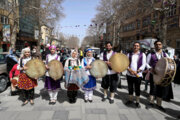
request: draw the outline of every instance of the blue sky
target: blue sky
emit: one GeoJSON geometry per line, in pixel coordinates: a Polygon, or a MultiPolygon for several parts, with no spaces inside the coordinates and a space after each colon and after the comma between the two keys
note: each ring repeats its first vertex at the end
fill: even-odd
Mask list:
{"type": "Polygon", "coordinates": [[[69,35],[74,35],[80,38],[81,41],[86,35],[87,29],[88,27],[91,23],[92,18],[94,18],[96,13],[96,7],[98,4],[100,0],[65,0],[62,6],[64,7],[64,10],[65,18],[64,18],[58,23],[60,27],[59,26],[58,30],[66,35],[71,36],[69,35]],[[80,27],[76,27],[76,25],[80,25],[80,27]],[[85,25],[87,26],[84,26],[85,25]]]}

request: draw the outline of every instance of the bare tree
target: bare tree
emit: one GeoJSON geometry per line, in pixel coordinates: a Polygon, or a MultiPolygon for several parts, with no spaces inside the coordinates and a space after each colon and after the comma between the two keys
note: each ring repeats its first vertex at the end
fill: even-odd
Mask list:
{"type": "Polygon", "coordinates": [[[58,20],[63,17],[64,17],[63,10],[63,9],[61,5],[63,1],[64,0],[26,0],[22,1],[25,2],[20,6],[17,2],[16,4],[16,0],[11,0],[11,12],[8,14],[14,14],[12,19],[13,23],[13,27],[11,37],[11,41],[12,47],[15,47],[16,39],[17,30],[19,17],[31,17],[34,22],[37,22],[37,27],[39,31],[39,33],[38,48],[40,47],[41,33],[41,25],[43,25],[45,24],[49,26],[54,26],[57,20],[58,20]],[[19,12],[18,9],[20,9],[24,12],[21,13],[21,16],[19,16],[19,12]]]}

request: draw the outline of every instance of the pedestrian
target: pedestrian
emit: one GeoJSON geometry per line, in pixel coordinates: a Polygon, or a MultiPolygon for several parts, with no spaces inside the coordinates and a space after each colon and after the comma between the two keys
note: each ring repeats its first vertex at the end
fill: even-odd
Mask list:
{"type": "Polygon", "coordinates": [[[127,79],[129,95],[129,99],[126,103],[126,105],[129,105],[133,103],[133,95],[135,89],[136,99],[136,107],[140,108],[141,107],[140,104],[140,89],[141,81],[143,76],[142,74],[145,68],[146,64],[146,55],[144,53],[140,52],[140,43],[136,42],[133,45],[133,52],[132,52],[127,55],[129,59],[130,63],[127,73],[127,79]]]}
{"type": "Polygon", "coordinates": [[[102,81],[101,86],[104,90],[104,97],[102,99],[103,102],[107,100],[106,99],[108,98],[107,94],[109,88],[111,93],[110,96],[110,104],[113,104],[114,102],[114,96],[117,89],[118,76],[116,72],[112,70],[111,66],[111,62],[110,64],[109,59],[112,58],[110,57],[116,53],[112,50],[112,44],[111,42],[107,42],[106,45],[106,52],[105,50],[102,54],[101,52],[100,59],[104,61],[105,61],[105,62],[108,66],[108,72],[106,76],[102,78],[102,81]]]}
{"type": "Polygon", "coordinates": [[[77,98],[77,96],[79,88],[78,83],[77,85],[79,76],[78,73],[79,67],[81,64],[80,65],[80,61],[77,57],[77,53],[78,54],[76,50],[73,49],[71,52],[71,57],[66,60],[64,68],[65,72],[65,80],[66,78],[65,86],[67,90],[67,96],[69,100],[70,103],[72,104],[76,102],[77,98]]]}
{"type": "Polygon", "coordinates": [[[152,52],[148,54],[147,59],[147,66],[150,71],[151,71],[150,78],[150,105],[149,103],[150,107],[154,107],[154,98],[156,95],[157,104],[156,104],[159,110],[166,112],[164,111],[166,111],[162,106],[162,101],[163,91],[163,87],[160,85],[156,85],[154,84],[153,75],[156,64],[160,58],[161,59],[163,57],[168,57],[168,56],[162,49],[163,46],[161,41],[158,40],[154,42],[155,50],[155,52],[152,52]]]}
{"type": "Polygon", "coordinates": [[[92,99],[93,95],[93,91],[96,87],[96,78],[91,75],[89,71],[92,67],[91,64],[95,59],[92,55],[93,54],[92,51],[93,53],[92,49],[87,49],[86,54],[86,58],[85,56],[82,60],[82,64],[81,62],[82,68],[83,68],[85,69],[87,74],[88,74],[89,79],[88,83],[85,84],[82,88],[83,91],[84,89],[84,101],[87,102],[89,101],[90,102],[94,101],[92,99]]]}
{"type": "Polygon", "coordinates": [[[22,90],[23,96],[25,99],[25,100],[22,105],[22,106],[26,105],[29,101],[30,99],[30,104],[33,105],[34,105],[34,89],[37,85],[37,80],[35,79],[33,79],[27,76],[27,75],[25,71],[29,68],[27,66],[26,68],[26,63],[31,60],[30,48],[25,48],[21,51],[23,51],[22,56],[23,54],[22,59],[21,57],[18,63],[17,69],[21,71],[20,72],[18,84],[18,88],[22,90]]]}
{"type": "Polygon", "coordinates": [[[20,71],[17,69],[18,64],[15,64],[9,73],[9,76],[11,84],[11,93],[10,91],[11,96],[16,95],[18,91],[17,89],[17,85],[19,78],[20,71]]]}
{"type": "Polygon", "coordinates": [[[18,56],[16,53],[16,49],[12,48],[13,49],[10,49],[9,53],[6,57],[7,69],[8,74],[9,73],[11,69],[12,69],[14,65],[18,63],[19,54],[18,56]]]}
{"type": "MultiPolygon", "coordinates": [[[[54,80],[54,79],[50,77],[48,72],[46,72],[45,88],[48,90],[49,98],[50,96],[49,104],[52,105],[56,104],[56,103],[58,92],[60,88],[60,79],[58,80],[54,80]]],[[[49,69],[48,64],[49,62],[53,60],[57,60],[60,61],[60,57],[61,56],[57,55],[56,51],[56,47],[55,45],[51,45],[49,48],[49,49],[51,53],[46,56],[46,66],[47,70],[49,69]]]]}

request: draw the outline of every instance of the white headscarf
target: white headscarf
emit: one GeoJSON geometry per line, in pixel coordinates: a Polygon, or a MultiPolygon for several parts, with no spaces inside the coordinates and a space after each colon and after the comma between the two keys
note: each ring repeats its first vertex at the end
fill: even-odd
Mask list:
{"type": "Polygon", "coordinates": [[[20,57],[23,57],[25,52],[27,51],[30,52],[30,48],[26,47],[27,48],[22,49],[20,57]]]}

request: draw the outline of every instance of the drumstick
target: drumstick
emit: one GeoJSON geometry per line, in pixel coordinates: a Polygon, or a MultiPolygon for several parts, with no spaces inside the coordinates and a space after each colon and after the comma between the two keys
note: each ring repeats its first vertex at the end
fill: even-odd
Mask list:
{"type": "Polygon", "coordinates": [[[136,77],[140,77],[139,76],[136,72],[135,74],[134,71],[130,68],[129,67],[129,71],[134,73],[136,77]]]}

